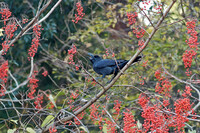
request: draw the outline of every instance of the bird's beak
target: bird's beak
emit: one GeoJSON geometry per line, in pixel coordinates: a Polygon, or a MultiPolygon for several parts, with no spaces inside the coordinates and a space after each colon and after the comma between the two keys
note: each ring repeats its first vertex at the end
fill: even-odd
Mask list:
{"type": "Polygon", "coordinates": [[[95,56],[93,54],[89,53],[88,54],[89,58],[91,59],[95,56]]]}

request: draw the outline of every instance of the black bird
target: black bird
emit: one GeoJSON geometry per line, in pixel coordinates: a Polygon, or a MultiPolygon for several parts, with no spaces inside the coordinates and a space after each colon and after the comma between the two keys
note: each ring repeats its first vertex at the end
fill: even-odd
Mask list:
{"type": "MultiPolygon", "coordinates": [[[[109,75],[114,74],[113,78],[109,81],[113,81],[111,80],[116,76],[119,71],[120,70],[127,64],[129,60],[124,60],[120,59],[118,60],[106,59],[102,59],[100,56],[91,54],[92,53],[88,53],[89,57],[90,55],[90,60],[93,65],[93,70],[97,73],[103,76],[101,77],[103,78],[107,75],[109,75]]],[[[136,57],[136,58],[133,63],[136,62],[140,61],[142,57],[143,56],[140,56],[136,57]]]]}

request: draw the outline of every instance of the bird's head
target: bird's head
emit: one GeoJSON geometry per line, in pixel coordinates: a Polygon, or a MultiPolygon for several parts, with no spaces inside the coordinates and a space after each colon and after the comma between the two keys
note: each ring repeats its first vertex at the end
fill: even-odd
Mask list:
{"type": "Polygon", "coordinates": [[[102,59],[100,56],[91,54],[92,53],[88,53],[88,55],[91,57],[89,58],[92,64],[96,62],[97,61],[98,61],[102,59]]]}

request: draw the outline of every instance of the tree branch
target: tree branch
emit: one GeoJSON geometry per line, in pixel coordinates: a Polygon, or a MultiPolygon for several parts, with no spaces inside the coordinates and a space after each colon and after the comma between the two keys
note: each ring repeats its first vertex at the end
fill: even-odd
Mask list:
{"type": "Polygon", "coordinates": [[[9,91],[6,91],[5,94],[9,94],[12,93],[21,87],[27,84],[29,80],[29,79],[31,76],[33,72],[34,65],[33,64],[33,57],[31,57],[31,69],[29,75],[25,81],[20,84],[18,84],[18,83],[14,77],[13,77],[11,73],[9,73],[10,75],[16,83],[16,87],[13,89],[9,91]]]}

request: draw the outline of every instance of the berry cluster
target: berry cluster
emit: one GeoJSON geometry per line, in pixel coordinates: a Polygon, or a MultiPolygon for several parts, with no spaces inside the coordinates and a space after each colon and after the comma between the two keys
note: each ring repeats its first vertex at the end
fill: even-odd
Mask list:
{"type": "Polygon", "coordinates": [[[42,109],[42,105],[41,105],[43,102],[43,96],[44,95],[40,94],[36,97],[34,104],[35,104],[35,108],[38,109],[42,109]]]}
{"type": "Polygon", "coordinates": [[[97,83],[95,79],[93,77],[92,80],[90,78],[86,77],[85,79],[86,79],[88,83],[91,82],[91,85],[95,86],[97,83]]]}
{"type": "Polygon", "coordinates": [[[112,114],[115,114],[114,119],[117,120],[118,120],[118,118],[120,114],[121,102],[119,100],[115,100],[114,103],[114,107],[112,108],[116,111],[112,114]]]}
{"type": "Polygon", "coordinates": [[[163,75],[163,73],[159,68],[155,73],[155,77],[160,81],[158,82],[157,83],[155,87],[155,92],[158,92],[159,94],[163,94],[168,97],[171,97],[169,93],[172,87],[171,82],[165,77],[160,75],[163,75]]]}
{"type": "MultiPolygon", "coordinates": [[[[3,6],[5,6],[4,8],[0,8],[1,19],[4,21],[4,27],[2,28],[5,32],[5,38],[6,38],[4,42],[2,44],[2,48],[3,52],[2,55],[6,54],[6,53],[8,50],[10,46],[9,44],[11,39],[13,38],[14,34],[14,33],[17,29],[17,25],[18,26],[15,21],[15,19],[10,18],[12,13],[9,10],[6,5],[3,6]],[[6,22],[9,21],[8,23],[6,22]]],[[[3,41],[3,38],[2,39],[3,41]]]]}
{"type": "Polygon", "coordinates": [[[174,122],[173,120],[169,125],[169,126],[174,127],[175,127],[178,132],[179,132],[184,129],[182,128],[185,126],[185,122],[188,122],[188,118],[186,117],[190,114],[188,112],[192,110],[192,105],[190,103],[190,99],[188,98],[183,98],[178,99],[174,104],[175,108],[175,111],[176,115],[174,116],[173,117],[174,122]]]}
{"type": "Polygon", "coordinates": [[[8,8],[3,8],[5,9],[1,9],[0,12],[1,16],[3,16],[0,18],[4,20],[4,25],[6,25],[6,22],[11,15],[12,14],[8,8]]]}
{"type": "MultiPolygon", "coordinates": [[[[144,47],[144,40],[138,40],[139,51],[140,49],[141,51],[144,47]]],[[[143,33],[142,37],[144,35],[143,33]]],[[[137,33],[136,32],[136,34],[137,34],[137,33]]],[[[137,35],[136,36],[137,38],[137,35]]]]}
{"type": "Polygon", "coordinates": [[[124,114],[124,119],[123,117],[124,125],[123,129],[125,133],[136,133],[143,132],[137,128],[137,125],[135,119],[134,121],[134,117],[130,110],[127,109],[127,112],[123,112],[124,114]]]}
{"type": "Polygon", "coordinates": [[[45,77],[48,75],[48,71],[46,70],[41,74],[45,77]]]}
{"type": "Polygon", "coordinates": [[[193,20],[186,23],[187,28],[187,32],[189,35],[190,36],[188,40],[186,40],[187,45],[188,43],[189,49],[190,50],[187,50],[183,53],[182,58],[182,59],[184,63],[185,68],[187,68],[185,73],[186,73],[187,76],[190,76],[192,74],[190,70],[189,72],[189,68],[190,68],[192,63],[192,59],[195,58],[195,57],[197,53],[196,51],[198,50],[198,36],[197,36],[198,34],[196,30],[196,22],[197,21],[193,20]]]}
{"type": "Polygon", "coordinates": [[[5,35],[6,35],[8,39],[12,39],[13,35],[14,37],[14,33],[17,29],[17,26],[15,22],[11,22],[13,23],[8,23],[5,28],[5,35]]]}
{"type": "Polygon", "coordinates": [[[56,127],[54,126],[55,127],[50,127],[49,129],[49,133],[56,133],[57,131],[56,127]]]}
{"type": "Polygon", "coordinates": [[[149,60],[145,61],[144,61],[142,66],[146,68],[148,64],[147,65],[148,61],[149,60]]]}
{"type": "Polygon", "coordinates": [[[73,98],[74,100],[79,96],[78,91],[77,89],[75,93],[72,92],[70,96],[70,98],[73,98]]]}
{"type": "Polygon", "coordinates": [[[33,37],[32,41],[31,45],[32,44],[28,51],[28,53],[30,57],[34,57],[37,52],[38,47],[40,43],[39,44],[39,40],[41,35],[41,25],[35,25],[33,28],[34,39],[33,37]]]}
{"type": "MultiPolygon", "coordinates": [[[[99,114],[98,109],[99,111],[99,106],[101,105],[92,104],[90,107],[90,111],[89,109],[90,115],[90,119],[93,121],[94,125],[99,118],[99,121],[98,122],[100,130],[102,130],[102,125],[101,127],[103,118],[101,114],[99,114]]],[[[104,113],[104,110],[102,110],[102,113],[104,113]]]]}
{"type": "Polygon", "coordinates": [[[28,19],[24,18],[23,17],[22,22],[24,24],[28,22],[28,19]]]}
{"type": "Polygon", "coordinates": [[[192,105],[190,102],[190,99],[185,97],[191,96],[191,92],[189,91],[193,90],[188,86],[186,86],[183,95],[182,93],[182,98],[180,98],[174,101],[174,109],[169,106],[170,104],[169,100],[171,96],[169,94],[170,89],[172,86],[168,79],[165,77],[163,72],[159,69],[155,72],[155,76],[159,81],[155,88],[155,92],[158,92],[159,94],[163,94],[165,95],[161,98],[162,97],[156,97],[155,95],[154,100],[155,102],[151,101],[152,97],[149,97],[149,95],[141,93],[138,100],[138,102],[142,108],[143,109],[142,116],[144,118],[144,122],[143,127],[144,128],[143,132],[149,132],[147,131],[158,132],[169,132],[170,127],[173,127],[175,132],[180,132],[184,130],[185,122],[189,121],[187,117],[191,111],[193,115],[195,111],[192,111],[192,105]],[[167,113],[170,112],[175,112],[173,116],[172,113],[167,113]]]}
{"type": "Polygon", "coordinates": [[[191,96],[191,91],[193,90],[189,87],[191,86],[185,86],[185,89],[183,94],[181,95],[184,97],[191,96]]]}
{"type": "MultiPolygon", "coordinates": [[[[107,58],[110,54],[108,48],[106,48],[106,54],[103,55],[103,56],[105,59],[107,55],[107,58]]],[[[111,53],[113,58],[114,56],[115,58],[115,53],[114,52],[111,53]]]]}
{"type": "Polygon", "coordinates": [[[189,46],[191,48],[196,48],[194,49],[198,50],[198,47],[197,47],[199,43],[198,42],[198,35],[197,37],[198,34],[196,30],[196,22],[197,21],[193,20],[186,23],[187,28],[187,32],[190,36],[188,40],[186,40],[186,42],[189,46]]]}
{"type": "Polygon", "coordinates": [[[30,91],[27,96],[31,99],[35,99],[34,98],[33,94],[36,92],[36,88],[38,87],[38,83],[36,83],[40,80],[36,79],[36,76],[38,72],[36,71],[34,71],[34,72],[30,78],[29,79],[29,84],[27,85],[30,89],[30,91]]]}
{"type": "MultiPolygon", "coordinates": [[[[74,122],[76,125],[80,125],[81,124],[80,121],[80,119],[81,121],[86,113],[84,112],[82,112],[75,117],[77,118],[74,118],[74,122]]],[[[81,106],[78,106],[77,108],[72,111],[74,112],[81,108],[81,106]]]]}
{"type": "Polygon", "coordinates": [[[85,14],[84,12],[83,14],[83,7],[82,7],[80,2],[77,2],[76,5],[77,9],[76,9],[78,13],[79,14],[75,14],[75,20],[71,20],[73,21],[71,22],[78,23],[78,21],[82,19],[85,14]]]}
{"type": "Polygon", "coordinates": [[[80,66],[79,64],[75,64],[74,59],[73,59],[75,54],[77,53],[77,49],[75,45],[72,45],[72,48],[68,50],[69,57],[69,61],[71,61],[67,64],[71,64],[75,66],[76,71],[78,71],[80,66]]]}
{"type": "Polygon", "coordinates": [[[138,29],[140,28],[135,29],[134,27],[133,32],[134,33],[135,33],[137,38],[142,38],[144,36],[145,32],[145,30],[141,28],[140,27],[141,30],[138,29]]]}
{"type": "Polygon", "coordinates": [[[133,13],[128,13],[127,11],[127,15],[128,19],[130,25],[132,25],[136,23],[136,19],[138,16],[137,12],[136,11],[133,15],[133,13]]]}
{"type": "Polygon", "coordinates": [[[68,63],[71,64],[75,65],[75,63],[73,59],[73,58],[76,53],[77,52],[76,47],[74,44],[71,49],[68,50],[69,58],[70,62],[68,63]]]}
{"type": "MultiPolygon", "coordinates": [[[[141,28],[133,28],[133,31],[132,31],[135,35],[136,33],[136,37],[139,39],[142,38],[144,36],[145,32],[145,30],[144,29],[140,27],[141,28]]],[[[127,13],[128,20],[130,25],[134,25],[136,23],[136,19],[138,16],[137,12],[133,13],[135,14],[129,13],[127,13]]],[[[142,40],[138,40],[139,51],[140,49],[141,51],[144,47],[144,41],[141,39],[142,40]]]]}
{"type": "Polygon", "coordinates": [[[8,74],[7,75],[8,71],[8,61],[4,61],[0,67],[0,77],[1,81],[5,84],[7,82],[7,78],[8,74]]]}
{"type": "Polygon", "coordinates": [[[5,91],[6,91],[4,86],[5,86],[6,81],[7,83],[8,71],[8,61],[4,61],[0,67],[0,79],[1,83],[0,81],[1,86],[0,93],[0,97],[5,95],[5,91]]]}

